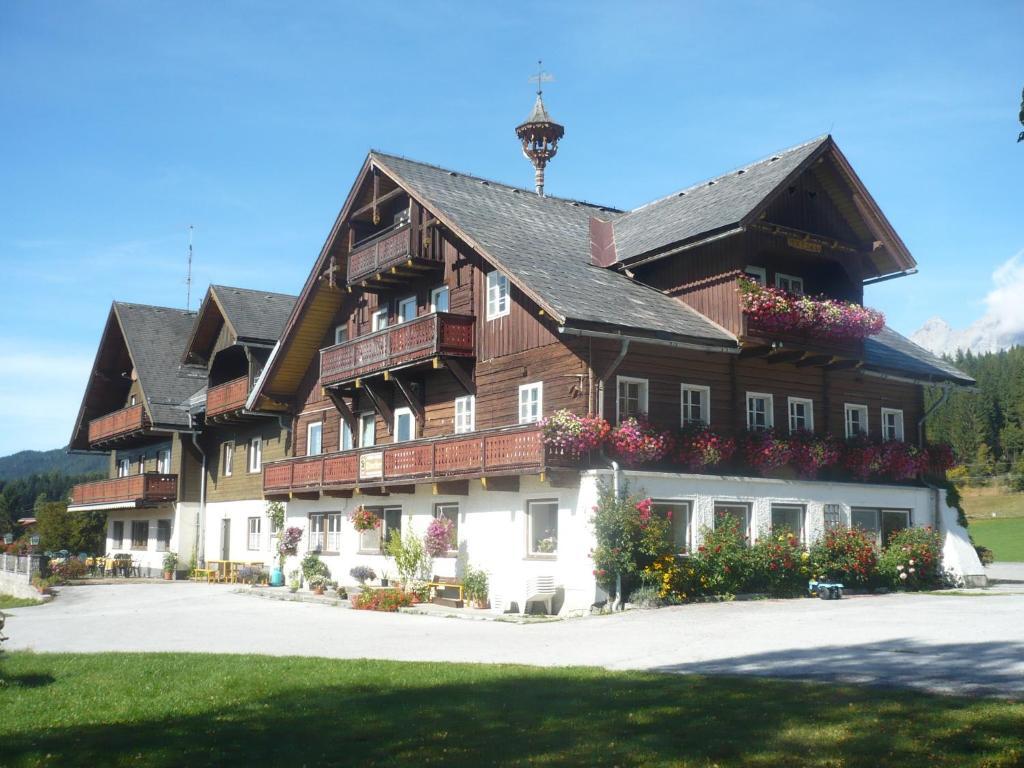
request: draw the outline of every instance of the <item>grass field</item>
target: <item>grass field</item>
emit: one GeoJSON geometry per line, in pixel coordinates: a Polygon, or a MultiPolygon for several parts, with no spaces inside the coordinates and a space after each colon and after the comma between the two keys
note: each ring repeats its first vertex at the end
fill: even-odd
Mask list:
{"type": "Polygon", "coordinates": [[[1009,493],[1000,488],[966,488],[961,491],[964,510],[969,519],[969,529],[975,544],[985,546],[992,550],[997,562],[1024,562],[1024,493],[1009,493]]]}
{"type": "Polygon", "coordinates": [[[0,594],[0,610],[18,608],[43,604],[42,601],[38,600],[14,597],[6,594],[0,594]]]}
{"type": "Polygon", "coordinates": [[[1024,702],[933,696],[925,693],[735,678],[616,673],[598,670],[176,654],[40,655],[15,652],[0,663],[8,685],[0,690],[0,766],[173,766],[242,765],[475,766],[498,765],[592,766],[900,766],[994,767],[1024,765],[1024,743],[1020,738],[1024,702]]]}

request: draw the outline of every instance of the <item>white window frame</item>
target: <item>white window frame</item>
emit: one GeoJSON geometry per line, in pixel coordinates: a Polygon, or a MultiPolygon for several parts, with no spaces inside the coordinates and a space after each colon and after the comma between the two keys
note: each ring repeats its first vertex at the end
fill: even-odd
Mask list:
{"type": "Polygon", "coordinates": [[[309,528],[308,537],[308,551],[320,553],[324,551],[326,543],[326,513],[320,512],[310,513],[308,517],[309,528]],[[314,526],[314,520],[318,521],[314,526]]]}
{"type": "Polygon", "coordinates": [[[450,311],[450,290],[448,285],[441,285],[431,290],[430,297],[430,309],[431,313],[435,313],[439,311],[446,312],[450,311]],[[446,308],[442,310],[438,310],[438,296],[445,295],[446,308]]]}
{"type": "Polygon", "coordinates": [[[696,385],[684,383],[680,385],[680,424],[684,427],[692,424],[701,423],[705,425],[710,425],[710,387],[703,385],[696,385]],[[699,422],[688,418],[687,395],[692,392],[697,392],[701,394],[700,414],[700,418],[699,422]]]}
{"type": "Polygon", "coordinates": [[[904,425],[904,413],[902,409],[886,408],[881,408],[881,428],[883,440],[893,440],[901,442],[905,440],[904,425]],[[887,420],[888,415],[897,417],[894,424],[894,434],[890,435],[887,420]]]}
{"type": "Polygon", "coordinates": [[[781,273],[775,273],[775,286],[780,289],[795,295],[804,295],[804,282],[802,277],[798,276],[781,273]],[[785,287],[783,284],[788,282],[789,287],[785,287]],[[796,284],[800,286],[796,290],[796,284]]]}
{"type": "Polygon", "coordinates": [[[129,458],[118,458],[117,475],[119,478],[128,476],[130,473],[130,468],[131,462],[129,458]]]}
{"type": "Polygon", "coordinates": [[[394,408],[393,414],[394,424],[394,438],[393,442],[397,443],[412,441],[416,439],[416,431],[417,427],[415,414],[409,406],[394,408]],[[400,417],[408,415],[410,427],[410,433],[408,439],[400,439],[399,435],[400,431],[399,426],[400,417]]]}
{"type": "Polygon", "coordinates": [[[744,511],[744,520],[741,535],[745,537],[745,541],[747,545],[752,544],[752,533],[751,529],[752,513],[752,505],[747,502],[737,501],[715,500],[712,507],[713,523],[713,527],[717,527],[717,520],[719,516],[717,511],[719,507],[742,508],[744,511]]]}
{"type": "Polygon", "coordinates": [[[693,515],[694,504],[691,500],[671,499],[652,499],[652,512],[660,514],[663,510],[658,508],[673,507],[673,516],[670,522],[670,532],[673,544],[676,548],[675,555],[684,555],[690,553],[693,548],[693,515]],[[684,540],[682,544],[682,549],[677,548],[679,543],[674,540],[678,522],[677,515],[679,508],[683,509],[685,514],[684,523],[681,529],[684,535],[684,540]]]}
{"type": "Polygon", "coordinates": [[[860,528],[874,534],[875,542],[880,549],[888,544],[884,541],[883,530],[883,519],[886,514],[896,514],[904,516],[905,522],[904,530],[913,527],[913,516],[911,510],[894,508],[851,507],[851,528],[860,528]],[[854,521],[857,515],[863,515],[870,512],[874,521],[870,528],[865,528],[854,521]]]}
{"type": "Polygon", "coordinates": [[[336,325],[334,331],[334,344],[337,345],[348,341],[348,325],[346,324],[336,325]]]}
{"type": "Polygon", "coordinates": [[[809,432],[814,432],[814,408],[813,399],[798,397],[787,397],[788,426],[791,435],[801,429],[805,430],[809,432]],[[795,428],[794,423],[795,415],[793,407],[797,405],[802,405],[806,408],[805,425],[801,428],[795,428]]]}
{"type": "Polygon", "coordinates": [[[173,534],[173,519],[167,518],[161,518],[156,521],[155,551],[160,552],[167,552],[170,548],[170,544],[173,534]],[[166,530],[166,536],[164,539],[161,535],[161,529],[166,530]]]}
{"type": "Polygon", "coordinates": [[[171,474],[171,453],[170,449],[162,449],[157,451],[157,472],[160,474],[171,474]]]}
{"type": "Polygon", "coordinates": [[[526,506],[527,552],[528,557],[535,558],[554,559],[558,556],[559,534],[559,521],[560,513],[558,499],[545,498],[528,500],[526,506]],[[541,505],[553,505],[555,509],[555,531],[554,535],[555,543],[554,551],[549,552],[542,552],[534,549],[534,531],[533,508],[541,505]]]}
{"type": "Polygon", "coordinates": [[[869,410],[867,405],[854,403],[844,403],[844,425],[845,435],[848,439],[854,437],[854,433],[851,430],[852,422],[849,414],[855,411],[860,413],[862,417],[862,431],[856,434],[862,434],[866,436],[870,435],[869,426],[869,410]]]}
{"type": "Polygon", "coordinates": [[[262,472],[262,437],[254,437],[250,439],[248,455],[248,473],[255,474],[262,472]]]}
{"type": "Polygon", "coordinates": [[[328,512],[326,515],[325,551],[332,553],[340,553],[342,542],[342,514],[339,512],[328,512]]]}
{"type": "Polygon", "coordinates": [[[454,402],[454,434],[460,434],[468,433],[475,430],[475,395],[464,395],[456,398],[454,402]]]}
{"type": "Polygon", "coordinates": [[[411,321],[416,319],[418,311],[417,296],[413,295],[402,298],[397,302],[396,311],[396,325],[411,321]],[[406,318],[403,313],[403,308],[412,307],[412,313],[410,317],[406,318]]]}
{"type": "Polygon", "coordinates": [[[258,551],[261,547],[262,518],[257,516],[248,517],[247,528],[247,551],[258,551]]]}
{"type": "Polygon", "coordinates": [[[234,441],[228,441],[224,443],[223,452],[223,457],[224,461],[222,473],[223,477],[231,477],[233,474],[233,469],[234,451],[235,445],[234,441]]]}
{"type": "Polygon", "coordinates": [[[623,399],[622,390],[623,385],[635,384],[640,386],[637,399],[638,403],[638,414],[643,414],[645,418],[649,412],[649,380],[643,378],[627,376],[616,376],[616,424],[621,423],[623,417],[622,408],[622,403],[623,399]]]}
{"type": "Polygon", "coordinates": [[[518,399],[519,424],[535,423],[539,421],[543,418],[543,382],[535,382],[528,384],[520,385],[518,389],[519,394],[518,399]],[[533,401],[529,394],[536,389],[536,415],[524,411],[524,406],[528,411],[532,409],[533,401]],[[524,394],[529,398],[524,402],[524,394]]]}
{"type": "Polygon", "coordinates": [[[389,324],[389,310],[387,306],[383,306],[373,311],[371,315],[371,332],[374,332],[386,329],[389,324]]]}
{"type": "Polygon", "coordinates": [[[359,447],[370,447],[376,444],[376,414],[372,411],[367,412],[363,412],[359,414],[359,447]],[[366,441],[367,426],[369,424],[370,440],[366,441]]]}
{"type": "Polygon", "coordinates": [[[138,460],[138,474],[145,474],[145,465],[147,458],[146,454],[144,453],[139,455],[138,460]]]}
{"type": "Polygon", "coordinates": [[[354,436],[350,425],[345,418],[339,418],[339,450],[344,451],[351,450],[355,447],[354,436]]]}
{"type": "Polygon", "coordinates": [[[760,430],[767,431],[774,428],[774,403],[772,394],[760,392],[748,392],[746,394],[746,422],[748,430],[760,430]],[[755,398],[763,398],[765,401],[765,424],[763,428],[753,426],[751,422],[752,411],[751,406],[751,400],[755,398]]]}
{"type": "Polygon", "coordinates": [[[794,503],[781,503],[772,503],[769,511],[770,531],[775,535],[774,514],[776,509],[783,510],[796,510],[798,513],[798,529],[792,532],[795,534],[800,542],[805,542],[807,509],[805,505],[794,503]]]}
{"type": "Polygon", "coordinates": [[[506,316],[510,313],[510,285],[508,277],[498,270],[494,270],[486,275],[486,314],[487,320],[492,320],[506,316]]]}
{"type": "Polygon", "coordinates": [[[758,266],[748,265],[744,269],[745,276],[753,279],[762,286],[767,286],[767,268],[758,266]]]}
{"type": "Polygon", "coordinates": [[[323,454],[323,420],[318,421],[313,421],[307,424],[306,456],[315,456],[323,454]],[[314,429],[318,429],[317,452],[315,453],[311,452],[312,442],[312,436],[314,429]]]}

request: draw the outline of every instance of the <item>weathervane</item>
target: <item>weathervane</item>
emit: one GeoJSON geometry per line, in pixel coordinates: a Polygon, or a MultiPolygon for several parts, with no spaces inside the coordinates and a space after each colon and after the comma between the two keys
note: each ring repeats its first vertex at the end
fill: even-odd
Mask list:
{"type": "MultiPolygon", "coordinates": [[[[1019,115],[1019,120],[1023,127],[1024,125],[1024,90],[1022,90],[1022,98],[1021,107],[1019,115]]],[[[1019,143],[1024,141],[1024,130],[1019,135],[1017,141],[1019,143]]]]}
{"type": "Polygon", "coordinates": [[[532,112],[525,122],[516,127],[516,133],[521,142],[524,155],[535,167],[535,188],[538,195],[544,196],[544,178],[546,164],[556,155],[558,142],[564,135],[564,127],[552,120],[547,111],[542,99],[543,83],[552,82],[555,78],[543,71],[542,61],[538,60],[538,73],[530,77],[529,81],[537,83],[536,98],[532,112]]]}

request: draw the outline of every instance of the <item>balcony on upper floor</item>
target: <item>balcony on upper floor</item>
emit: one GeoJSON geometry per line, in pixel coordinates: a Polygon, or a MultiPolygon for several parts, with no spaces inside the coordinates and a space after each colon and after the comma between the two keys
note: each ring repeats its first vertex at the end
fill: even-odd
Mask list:
{"type": "Polygon", "coordinates": [[[249,393],[249,379],[248,374],[232,380],[209,388],[207,392],[206,407],[206,415],[207,419],[226,416],[235,413],[244,409],[249,393]]]}
{"type": "Polygon", "coordinates": [[[149,418],[142,404],[133,405],[89,421],[88,438],[91,446],[98,446],[143,432],[150,426],[149,418]]]}
{"type": "Polygon", "coordinates": [[[474,353],[474,337],[475,319],[471,316],[437,312],[389,327],[321,350],[321,386],[329,386],[350,382],[358,378],[432,361],[441,357],[472,357],[474,353]]]}
{"type": "Polygon", "coordinates": [[[349,284],[360,283],[365,290],[387,290],[441,267],[443,262],[434,256],[421,253],[417,235],[419,230],[407,223],[383,232],[354,246],[348,257],[347,276],[349,284]]]}
{"type": "Polygon", "coordinates": [[[145,473],[117,478],[78,484],[72,488],[69,510],[111,505],[130,507],[144,506],[162,502],[173,501],[177,499],[178,476],[155,473],[145,473]]]}

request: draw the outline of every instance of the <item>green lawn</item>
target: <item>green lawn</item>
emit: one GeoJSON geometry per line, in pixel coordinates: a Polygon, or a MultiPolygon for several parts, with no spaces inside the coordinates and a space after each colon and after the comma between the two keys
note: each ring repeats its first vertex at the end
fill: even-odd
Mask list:
{"type": "Polygon", "coordinates": [[[996,562],[1024,562],[1024,518],[998,518],[994,519],[973,519],[969,521],[969,530],[976,545],[986,546],[993,551],[996,562]]]}
{"type": "Polygon", "coordinates": [[[18,608],[38,605],[42,604],[42,600],[20,598],[4,594],[0,594],[0,610],[18,608]]]}
{"type": "Polygon", "coordinates": [[[568,669],[180,654],[40,655],[15,652],[0,663],[9,685],[0,690],[0,766],[180,766],[233,765],[454,766],[519,765],[572,766],[817,766],[821,767],[1016,766],[1024,765],[1024,703],[927,695],[923,693],[734,678],[615,673],[583,668],[568,669]]]}

